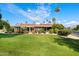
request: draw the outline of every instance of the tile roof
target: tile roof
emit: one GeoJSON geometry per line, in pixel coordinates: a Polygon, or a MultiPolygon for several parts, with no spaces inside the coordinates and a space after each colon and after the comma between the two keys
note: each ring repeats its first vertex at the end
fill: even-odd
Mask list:
{"type": "Polygon", "coordinates": [[[52,24],[16,24],[16,26],[27,27],[52,27],[52,24]]]}

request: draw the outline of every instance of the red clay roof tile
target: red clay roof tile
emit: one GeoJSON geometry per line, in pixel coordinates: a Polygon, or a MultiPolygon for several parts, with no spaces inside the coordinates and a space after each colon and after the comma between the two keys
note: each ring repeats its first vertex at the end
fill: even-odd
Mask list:
{"type": "Polygon", "coordinates": [[[18,24],[15,26],[27,27],[52,27],[52,24],[18,24]]]}

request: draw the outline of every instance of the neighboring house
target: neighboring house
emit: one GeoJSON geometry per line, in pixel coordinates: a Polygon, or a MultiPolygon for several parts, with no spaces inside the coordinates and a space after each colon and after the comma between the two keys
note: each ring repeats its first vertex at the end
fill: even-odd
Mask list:
{"type": "Polygon", "coordinates": [[[41,28],[45,29],[46,33],[51,27],[52,29],[52,24],[16,24],[15,28],[14,26],[14,31],[16,32],[22,29],[23,28],[25,28],[26,31],[31,32],[37,32],[41,30],[41,28]]]}

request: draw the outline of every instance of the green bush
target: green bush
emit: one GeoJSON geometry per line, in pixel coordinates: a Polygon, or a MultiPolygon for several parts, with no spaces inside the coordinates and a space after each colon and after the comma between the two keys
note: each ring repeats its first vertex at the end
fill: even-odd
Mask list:
{"type": "Polygon", "coordinates": [[[53,24],[52,27],[54,30],[56,28],[60,30],[65,28],[63,24],[53,24]]]}
{"type": "Polygon", "coordinates": [[[3,27],[4,26],[0,25],[0,29],[3,29],[3,27]]]}
{"type": "Polygon", "coordinates": [[[45,31],[46,30],[42,29],[37,32],[39,33],[45,33],[45,31]]]}
{"type": "Polygon", "coordinates": [[[49,33],[53,33],[53,29],[51,29],[50,28],[49,33]]]}
{"type": "Polygon", "coordinates": [[[53,24],[52,27],[54,33],[58,33],[58,31],[64,29],[65,28],[63,24],[53,24]]]}
{"type": "Polygon", "coordinates": [[[7,21],[3,20],[0,19],[0,29],[3,29],[5,26],[5,28],[8,32],[10,29],[10,25],[7,21]]]}
{"type": "Polygon", "coordinates": [[[59,30],[58,33],[58,35],[66,36],[70,34],[71,32],[71,30],[67,29],[62,29],[64,30],[59,30]]]}

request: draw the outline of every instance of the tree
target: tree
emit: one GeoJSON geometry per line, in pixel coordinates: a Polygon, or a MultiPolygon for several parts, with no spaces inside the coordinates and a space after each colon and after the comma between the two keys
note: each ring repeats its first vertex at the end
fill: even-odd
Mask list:
{"type": "MultiPolygon", "coordinates": [[[[54,10],[56,13],[60,12],[60,9],[57,5],[54,10]]],[[[54,17],[52,20],[54,25],[56,22],[56,18],[54,17]]]]}
{"type": "Polygon", "coordinates": [[[5,28],[8,32],[10,28],[10,24],[6,21],[4,20],[0,20],[0,29],[4,29],[5,28]]]}
{"type": "Polygon", "coordinates": [[[26,24],[29,22],[25,21],[25,25],[26,24]]]}
{"type": "Polygon", "coordinates": [[[52,28],[53,26],[53,30],[54,34],[56,31],[55,30],[56,18],[54,18],[56,17],[52,18],[52,24],[53,22],[52,28]]]}
{"type": "Polygon", "coordinates": [[[3,29],[3,23],[1,19],[0,20],[0,29],[3,29]]]}
{"type": "Polygon", "coordinates": [[[50,25],[51,23],[51,21],[49,20],[50,25]]]}
{"type": "Polygon", "coordinates": [[[6,30],[9,31],[10,29],[10,24],[6,21],[2,20],[3,24],[3,28],[4,26],[6,30]]]}
{"type": "Polygon", "coordinates": [[[47,18],[46,20],[47,24],[49,21],[47,18]]]}
{"type": "Polygon", "coordinates": [[[2,17],[2,16],[1,12],[0,15],[0,21],[2,17]]]}
{"type": "Polygon", "coordinates": [[[52,26],[54,34],[55,33],[59,32],[57,31],[60,30],[61,30],[65,28],[64,25],[60,24],[53,24],[52,26]]]}
{"type": "MultiPolygon", "coordinates": [[[[57,32],[62,25],[56,24],[56,18],[54,18],[56,17],[52,18],[53,26],[52,25],[53,29],[53,32],[56,33],[56,30],[57,32]]],[[[54,10],[56,13],[60,12],[60,9],[57,5],[54,10]]]]}
{"type": "Polygon", "coordinates": [[[71,33],[73,32],[69,29],[62,29],[64,30],[60,30],[58,31],[58,35],[66,36],[70,34],[71,33]]]}
{"type": "Polygon", "coordinates": [[[6,21],[2,20],[2,14],[0,12],[0,29],[6,29],[8,32],[10,28],[10,23],[9,25],[8,20],[6,21]]]}
{"type": "Polygon", "coordinates": [[[58,7],[59,6],[55,7],[54,11],[57,13],[60,12],[60,8],[58,7]]]}
{"type": "Polygon", "coordinates": [[[77,24],[76,29],[79,30],[79,25],[78,26],[77,24]]]}
{"type": "Polygon", "coordinates": [[[65,28],[64,25],[60,24],[54,24],[53,23],[52,28],[56,28],[60,30],[65,28]]]}
{"type": "Polygon", "coordinates": [[[74,27],[73,30],[78,31],[79,31],[79,25],[76,25],[75,29],[74,27]]]}
{"type": "Polygon", "coordinates": [[[34,24],[37,22],[33,21],[33,25],[34,24]]]}
{"type": "Polygon", "coordinates": [[[53,24],[56,24],[56,18],[55,17],[53,18],[52,19],[53,24]]]}
{"type": "MultiPolygon", "coordinates": [[[[46,18],[47,24],[49,22],[48,18],[47,20],[46,18]]],[[[46,33],[47,31],[47,26],[46,28],[46,33]]]]}
{"type": "Polygon", "coordinates": [[[45,21],[42,22],[45,24],[45,21]]]}
{"type": "Polygon", "coordinates": [[[2,14],[0,12],[0,29],[4,28],[3,27],[2,20],[1,21],[2,17],[2,14]]]}
{"type": "Polygon", "coordinates": [[[0,21],[2,18],[1,9],[0,12],[0,21]]]}

